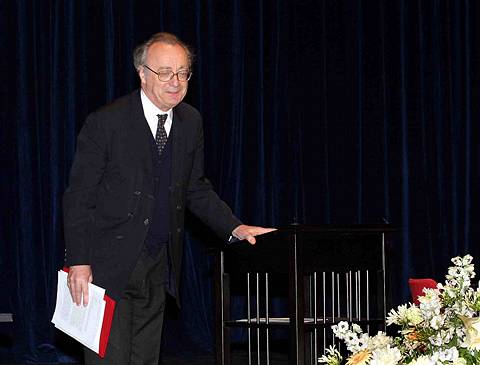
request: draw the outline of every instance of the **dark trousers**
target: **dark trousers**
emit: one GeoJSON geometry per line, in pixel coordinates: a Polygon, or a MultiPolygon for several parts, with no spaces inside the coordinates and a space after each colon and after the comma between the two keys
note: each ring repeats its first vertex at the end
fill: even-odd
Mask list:
{"type": "Polygon", "coordinates": [[[154,259],[144,249],[139,259],[121,298],[116,305],[114,316],[105,358],[101,359],[97,354],[86,348],[84,352],[85,358],[85,365],[158,365],[160,351],[161,337],[165,305],[165,274],[167,262],[166,246],[165,245],[154,259]]]}

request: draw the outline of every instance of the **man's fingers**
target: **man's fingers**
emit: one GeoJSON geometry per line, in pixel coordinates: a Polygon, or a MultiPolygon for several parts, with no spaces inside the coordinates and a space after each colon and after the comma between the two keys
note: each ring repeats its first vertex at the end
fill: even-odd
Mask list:
{"type": "Polygon", "coordinates": [[[275,228],[267,228],[255,226],[239,225],[241,226],[239,226],[233,230],[232,235],[241,240],[244,239],[248,240],[248,241],[253,244],[257,241],[251,237],[255,236],[260,235],[276,230],[275,228]]]}
{"type": "Polygon", "coordinates": [[[77,305],[81,305],[82,295],[82,286],[80,282],[77,282],[74,286],[74,292],[75,300],[74,300],[77,305]]]}
{"type": "Polygon", "coordinates": [[[72,299],[76,305],[82,305],[82,297],[83,299],[83,305],[87,306],[89,301],[88,284],[93,281],[93,277],[91,269],[89,265],[75,265],[70,267],[68,279],[68,284],[72,299]]]}
{"type": "Polygon", "coordinates": [[[254,236],[265,234],[277,230],[274,228],[270,228],[256,227],[251,231],[254,236]]]}
{"type": "Polygon", "coordinates": [[[82,289],[83,299],[83,304],[85,308],[88,305],[89,299],[88,282],[87,284],[86,282],[82,289]]]}
{"type": "Polygon", "coordinates": [[[69,279],[69,288],[72,298],[73,301],[78,305],[77,297],[77,293],[76,292],[77,288],[73,280],[69,279]]]}
{"type": "Polygon", "coordinates": [[[70,284],[70,291],[72,295],[72,298],[76,305],[81,305],[82,303],[82,297],[83,299],[83,304],[84,306],[88,305],[89,296],[88,289],[88,282],[83,280],[79,280],[75,281],[72,280],[70,284]]]}
{"type": "Polygon", "coordinates": [[[252,235],[248,235],[246,238],[246,239],[250,244],[254,245],[256,242],[256,240],[254,236],[252,235]]]}

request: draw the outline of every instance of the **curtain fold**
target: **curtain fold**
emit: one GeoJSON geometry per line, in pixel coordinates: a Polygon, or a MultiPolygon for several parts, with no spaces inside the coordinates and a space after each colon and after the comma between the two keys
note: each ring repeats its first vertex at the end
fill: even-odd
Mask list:
{"type": "MultiPolygon", "coordinates": [[[[480,262],[479,200],[480,168],[479,130],[480,40],[480,3],[469,0],[404,1],[273,0],[224,2],[195,0],[164,0],[155,2],[121,1],[19,1],[0,4],[1,83],[0,116],[2,227],[0,231],[0,265],[2,269],[0,311],[14,311],[14,348],[0,347],[0,355],[13,353],[18,361],[41,362],[68,361],[68,351],[50,323],[55,298],[56,272],[62,265],[64,253],[61,202],[73,156],[77,134],[89,112],[139,86],[131,55],[134,46],[156,31],[171,31],[195,48],[197,56],[187,98],[204,116],[207,173],[221,196],[247,224],[278,226],[290,224],[367,223],[392,223],[400,228],[393,248],[395,283],[394,304],[408,299],[407,277],[431,277],[441,282],[452,256],[470,253],[480,262]]],[[[202,246],[217,243],[208,230],[195,228],[186,243],[183,307],[171,324],[182,331],[178,341],[169,337],[169,346],[184,351],[211,351],[213,344],[210,264],[202,246]]]]}

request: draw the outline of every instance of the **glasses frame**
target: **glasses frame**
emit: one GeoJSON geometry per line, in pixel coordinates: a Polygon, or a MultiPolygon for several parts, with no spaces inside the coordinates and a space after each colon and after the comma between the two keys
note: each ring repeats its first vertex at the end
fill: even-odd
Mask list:
{"type": "Polygon", "coordinates": [[[145,67],[152,72],[156,74],[159,81],[164,82],[168,82],[172,80],[175,76],[177,77],[177,81],[182,82],[186,82],[190,80],[192,75],[192,71],[190,70],[188,70],[189,74],[187,79],[185,80],[180,80],[178,74],[183,71],[185,71],[185,69],[180,70],[176,72],[170,71],[171,73],[171,77],[167,80],[161,80],[160,77],[159,72],[154,70],[147,65],[145,63],[143,66],[145,67]]]}

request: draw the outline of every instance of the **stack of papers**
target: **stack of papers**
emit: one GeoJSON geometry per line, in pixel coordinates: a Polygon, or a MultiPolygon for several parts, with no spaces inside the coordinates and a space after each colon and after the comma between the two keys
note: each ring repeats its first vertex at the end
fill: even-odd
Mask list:
{"type": "MultiPolygon", "coordinates": [[[[77,306],[73,301],[67,285],[67,273],[61,269],[58,273],[58,281],[56,306],[52,321],[55,327],[67,334],[103,357],[106,348],[101,351],[100,341],[102,333],[102,326],[104,322],[104,318],[106,305],[105,296],[105,289],[89,283],[89,302],[87,306],[77,306]]],[[[109,326],[106,335],[108,340],[108,335],[110,328],[109,326]]],[[[110,325],[111,323],[111,315],[110,317],[110,325]]],[[[109,314],[113,315],[113,312],[109,314]]]]}

